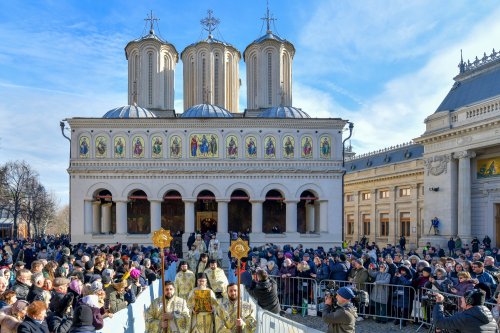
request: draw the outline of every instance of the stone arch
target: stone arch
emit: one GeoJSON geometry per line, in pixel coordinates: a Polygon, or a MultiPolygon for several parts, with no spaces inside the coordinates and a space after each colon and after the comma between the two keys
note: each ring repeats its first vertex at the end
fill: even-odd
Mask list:
{"type": "Polygon", "coordinates": [[[215,195],[216,199],[220,199],[221,198],[221,194],[219,190],[214,186],[210,184],[205,183],[199,185],[195,188],[194,188],[192,192],[192,196],[193,198],[197,198],[200,192],[204,190],[208,190],[212,192],[215,195]]]}
{"type": "Polygon", "coordinates": [[[281,193],[285,199],[287,199],[291,196],[289,191],[286,187],[281,184],[276,183],[272,183],[270,184],[269,184],[263,188],[260,194],[260,197],[265,198],[267,193],[271,190],[275,190],[281,193]]]}
{"type": "Polygon", "coordinates": [[[118,195],[118,193],[114,187],[110,184],[108,183],[101,182],[93,184],[89,187],[86,193],[85,198],[89,200],[93,199],[95,193],[99,190],[107,190],[111,192],[112,196],[118,195]]]}
{"type": "Polygon", "coordinates": [[[141,190],[145,192],[148,198],[148,200],[159,200],[159,199],[153,196],[149,188],[148,188],[142,184],[138,183],[134,183],[127,185],[123,190],[121,194],[123,198],[128,198],[132,191],[141,190]]]}
{"type": "Polygon", "coordinates": [[[235,183],[228,187],[225,193],[225,197],[228,198],[230,198],[231,194],[236,190],[241,190],[247,193],[247,194],[250,198],[250,200],[255,199],[255,195],[253,190],[251,186],[247,184],[243,183],[235,183]]]}
{"type": "Polygon", "coordinates": [[[157,197],[161,199],[159,200],[162,200],[165,194],[169,191],[174,190],[180,193],[183,198],[184,198],[188,195],[187,194],[185,190],[182,186],[179,185],[174,183],[163,185],[157,193],[157,197]]]}
{"type": "Polygon", "coordinates": [[[323,198],[324,196],[322,189],[317,185],[312,183],[307,183],[309,184],[305,184],[298,188],[295,194],[295,199],[299,200],[301,195],[304,191],[309,191],[319,198],[323,198]]]}

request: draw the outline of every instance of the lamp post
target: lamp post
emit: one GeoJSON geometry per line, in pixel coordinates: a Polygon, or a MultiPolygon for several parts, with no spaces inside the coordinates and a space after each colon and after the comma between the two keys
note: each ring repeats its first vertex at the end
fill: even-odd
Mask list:
{"type": "Polygon", "coordinates": [[[344,242],[345,238],[344,213],[345,215],[345,202],[344,198],[345,192],[344,194],[345,188],[345,182],[344,180],[346,172],[345,167],[345,142],[351,138],[354,126],[354,122],[347,122],[348,126],[349,134],[347,138],[343,140],[342,145],[342,198],[342,214],[341,219],[342,229],[342,242],[344,242]]]}
{"type": "MultiPolygon", "coordinates": [[[[69,240],[71,241],[71,192],[71,174],[69,174],[69,207],[68,211],[69,217],[68,215],[69,229],[69,240]]],[[[59,126],[60,124],[61,133],[65,139],[66,138],[69,141],[70,145],[69,162],[68,160],[69,166],[70,169],[71,165],[71,138],[66,135],[64,131],[65,129],[65,120],[61,120],[59,126]]]]}

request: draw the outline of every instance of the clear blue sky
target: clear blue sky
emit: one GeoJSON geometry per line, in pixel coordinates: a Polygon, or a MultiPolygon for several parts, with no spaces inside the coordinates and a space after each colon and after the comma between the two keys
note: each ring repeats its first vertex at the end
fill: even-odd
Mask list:
{"type": "MultiPolygon", "coordinates": [[[[352,142],[355,152],[362,153],[409,141],[424,132],[424,118],[433,113],[452,85],[452,79],[458,72],[457,66],[462,48],[466,59],[500,48],[500,7],[497,0],[474,1],[456,0],[374,1],[270,0],[270,10],[277,19],[273,30],[296,46],[293,71],[293,105],[301,108],[314,117],[339,117],[353,121],[356,125],[352,142]]],[[[62,205],[68,201],[68,142],[60,135],[59,120],[71,117],[99,117],[111,108],[127,104],[127,65],[124,53],[125,43],[146,33],[144,19],[151,9],[159,19],[159,34],[181,51],[188,45],[206,37],[199,23],[210,7],[221,21],[216,37],[230,43],[242,52],[246,46],[265,32],[260,18],[265,15],[266,0],[171,1],[91,0],[27,1],[15,0],[0,2],[0,163],[10,160],[25,159],[40,173],[42,182],[59,197],[62,205]]],[[[182,112],[182,62],[178,63],[176,77],[176,110],[182,112]]],[[[240,110],[244,110],[246,90],[243,84],[240,93],[240,110]]],[[[245,83],[245,68],[243,60],[240,64],[240,76],[245,83]]]]}

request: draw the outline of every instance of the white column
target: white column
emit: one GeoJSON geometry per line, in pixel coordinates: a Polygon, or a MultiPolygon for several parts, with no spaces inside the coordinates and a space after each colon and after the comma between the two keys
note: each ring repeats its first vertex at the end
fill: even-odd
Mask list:
{"type": "Polygon", "coordinates": [[[467,240],[471,238],[471,171],[470,160],[476,156],[475,152],[465,151],[454,153],[454,157],[459,160],[458,171],[458,234],[462,240],[467,240]]]}
{"type": "Polygon", "coordinates": [[[228,233],[228,204],[229,200],[217,200],[218,206],[218,214],[217,229],[217,233],[228,233]]]}
{"type": "Polygon", "coordinates": [[[321,227],[320,208],[320,204],[318,200],[316,200],[315,199],[313,208],[314,220],[314,231],[319,234],[321,231],[321,227]]]}
{"type": "Polygon", "coordinates": [[[185,204],[185,234],[189,234],[195,231],[195,221],[194,206],[195,200],[191,199],[189,200],[185,199],[187,200],[183,200],[185,204]]]}
{"type": "Polygon", "coordinates": [[[306,232],[311,232],[316,231],[315,225],[315,221],[314,216],[315,216],[314,201],[310,201],[312,202],[310,204],[309,201],[306,201],[305,205],[306,225],[306,232]]]}
{"type": "Polygon", "coordinates": [[[101,232],[100,228],[101,220],[101,205],[100,201],[93,201],[92,206],[93,204],[93,228],[92,232],[95,234],[97,234],[101,232]]]}
{"type": "Polygon", "coordinates": [[[150,204],[151,224],[151,233],[160,229],[161,227],[161,205],[162,201],[160,200],[150,200],[150,204]]]}
{"type": "MultiPolygon", "coordinates": [[[[329,232],[333,234],[334,230],[328,230],[328,201],[326,200],[320,200],[320,232],[329,232]]],[[[341,232],[340,230],[337,232],[341,232]]]]}
{"type": "Polygon", "coordinates": [[[85,200],[84,203],[84,233],[87,235],[91,235],[93,230],[93,215],[92,200],[85,200]]]}
{"type": "Polygon", "coordinates": [[[101,205],[101,232],[107,234],[110,232],[111,228],[111,213],[112,203],[106,203],[101,205]]]}
{"type": "Polygon", "coordinates": [[[296,233],[297,231],[297,205],[298,201],[296,200],[285,200],[286,206],[286,232],[289,233],[296,233]]]}
{"type": "Polygon", "coordinates": [[[262,224],[263,216],[263,200],[249,200],[252,205],[252,225],[251,232],[254,233],[262,233],[263,227],[263,222],[262,224]]]}
{"type": "Polygon", "coordinates": [[[115,201],[116,205],[116,234],[119,235],[123,235],[127,234],[127,201],[123,200],[124,201],[115,201]]]}

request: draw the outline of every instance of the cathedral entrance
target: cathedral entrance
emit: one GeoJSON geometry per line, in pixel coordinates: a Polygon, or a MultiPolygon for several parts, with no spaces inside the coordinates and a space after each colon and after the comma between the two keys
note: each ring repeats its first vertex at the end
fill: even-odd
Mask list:
{"type": "Polygon", "coordinates": [[[249,197],[248,194],[241,190],[235,190],[231,195],[231,200],[228,205],[228,227],[230,232],[243,233],[251,232],[252,216],[252,205],[249,201],[249,197]]]}
{"type": "Polygon", "coordinates": [[[197,232],[206,233],[208,232],[213,233],[217,231],[218,206],[214,195],[211,191],[205,190],[201,191],[197,198],[197,201],[195,205],[196,227],[197,232]]]}
{"type": "Polygon", "coordinates": [[[128,196],[127,211],[127,233],[132,234],[149,234],[151,229],[150,212],[150,203],[148,200],[147,194],[141,190],[135,190],[132,194],[128,196]]]}
{"type": "Polygon", "coordinates": [[[184,233],[184,203],[181,194],[177,191],[172,190],[167,192],[164,196],[163,201],[161,207],[161,227],[167,230],[170,230],[172,234],[180,233],[184,233]]]}
{"type": "Polygon", "coordinates": [[[281,233],[286,232],[286,205],[284,202],[285,198],[279,191],[275,190],[270,190],[266,195],[266,199],[263,205],[263,233],[281,233]]]}

